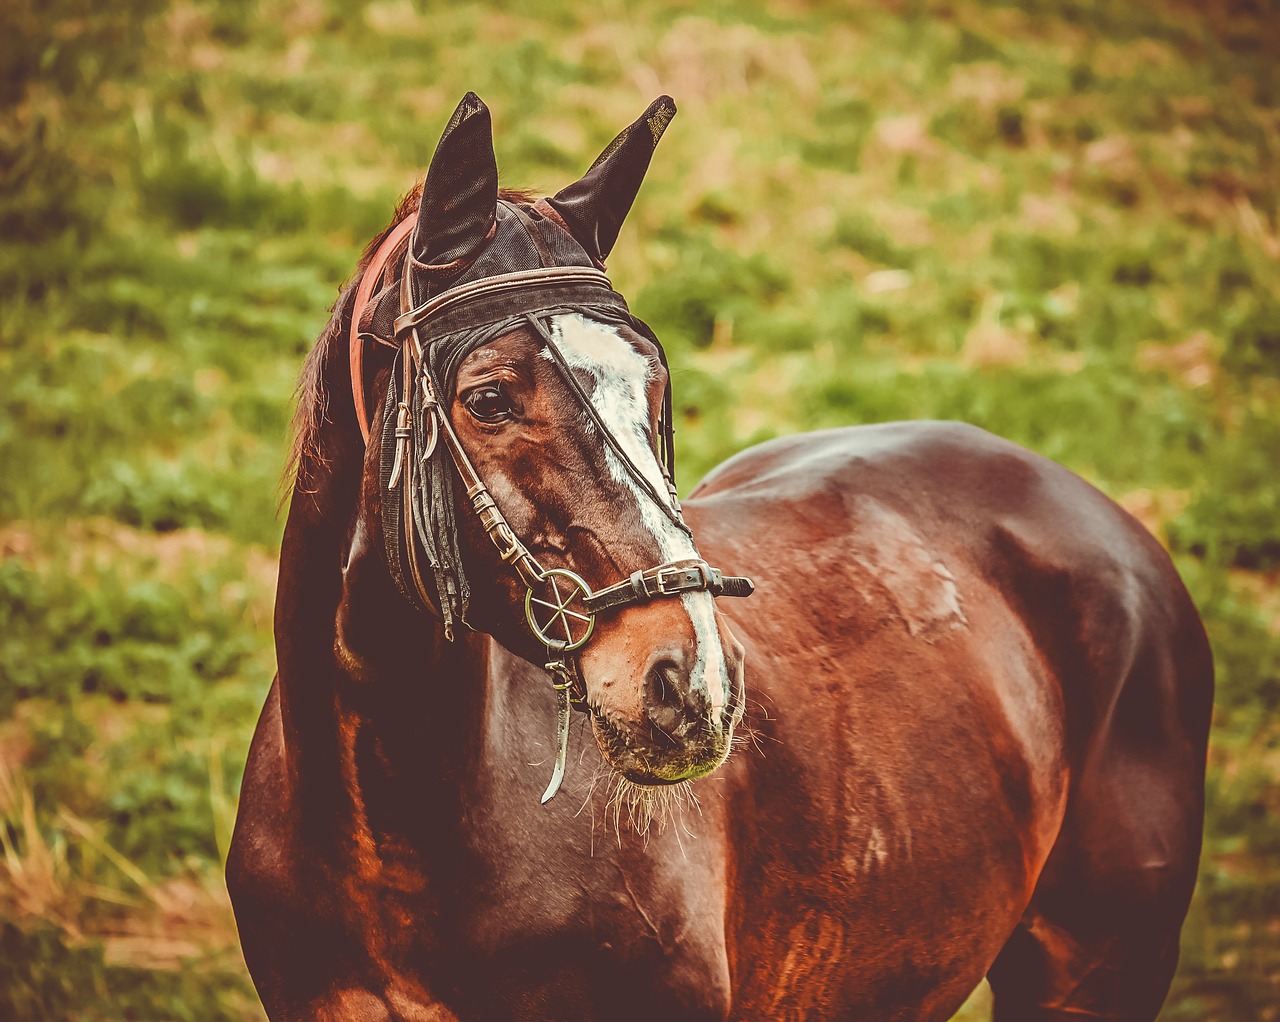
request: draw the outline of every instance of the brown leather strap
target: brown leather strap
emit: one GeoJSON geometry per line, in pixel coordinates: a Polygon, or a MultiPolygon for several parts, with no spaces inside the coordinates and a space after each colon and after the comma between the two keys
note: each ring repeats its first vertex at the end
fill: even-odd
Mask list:
{"type": "MultiPolygon", "coordinates": [[[[461,284],[441,292],[415,307],[406,309],[406,289],[401,289],[402,314],[395,321],[396,338],[455,307],[511,294],[525,297],[520,311],[539,311],[559,304],[554,293],[557,288],[572,289],[572,294],[562,299],[588,305],[595,296],[602,303],[609,302],[625,309],[625,304],[613,289],[608,277],[604,273],[593,268],[578,266],[551,266],[498,274],[461,284]]],[[[512,313],[505,309],[497,318],[505,318],[512,313]]]]}
{"type": "Polygon", "coordinates": [[[359,325],[362,312],[372,296],[378,281],[382,278],[386,264],[398,248],[406,241],[415,223],[415,216],[411,215],[395,226],[385,237],[367,266],[358,288],[352,312],[349,340],[349,352],[351,385],[356,417],[365,445],[369,442],[370,422],[365,402],[363,368],[364,342],[359,335],[359,325]]]}
{"type": "Polygon", "coordinates": [[[588,596],[583,601],[588,611],[593,614],[657,598],[675,596],[688,592],[707,591],[714,596],[750,596],[754,591],[754,584],[748,577],[728,576],[699,558],[668,562],[643,571],[635,571],[627,579],[588,596]]]}

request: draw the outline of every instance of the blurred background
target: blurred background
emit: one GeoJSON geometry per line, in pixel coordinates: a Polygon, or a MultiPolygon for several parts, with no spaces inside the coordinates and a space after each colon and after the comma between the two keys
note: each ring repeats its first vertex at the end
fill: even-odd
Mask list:
{"type": "MultiPolygon", "coordinates": [[[[662,91],[680,105],[609,268],[615,282],[665,341],[673,364],[683,488],[736,449],[780,433],[919,416],[969,420],[1067,464],[1122,503],[1170,548],[1206,619],[1219,666],[1206,853],[1166,1019],[1280,1019],[1280,219],[1280,5],[1272,0],[927,0],[854,4],[543,0],[535,5],[316,0],[2,0],[0,31],[0,1019],[261,1020],[239,953],[221,875],[247,742],[273,672],[271,623],[283,461],[295,374],[359,253],[425,167],[449,111],[469,88],[491,105],[503,184],[553,191],[582,172],[605,143],[662,91]]],[[[960,1018],[985,1018],[981,989],[960,1018]]]]}

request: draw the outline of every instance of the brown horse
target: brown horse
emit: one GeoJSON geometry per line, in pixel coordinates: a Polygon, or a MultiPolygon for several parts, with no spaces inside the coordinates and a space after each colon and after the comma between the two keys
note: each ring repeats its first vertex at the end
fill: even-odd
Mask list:
{"type": "Polygon", "coordinates": [[[272,1020],[606,1020],[947,1019],[986,975],[1000,1020],[1154,1019],[1170,984],[1199,854],[1213,665],[1200,621],[1166,554],[1136,521],[1071,472],[972,427],[951,423],[888,424],[787,438],[741,453],[704,480],[681,511],[670,490],[670,400],[661,348],[599,273],[674,107],[665,97],[615,140],[584,178],[547,200],[498,191],[487,109],[468,95],[445,130],[422,190],[405,202],[406,225],[377,239],[339,303],[304,372],[295,488],[283,543],[275,624],[279,668],[250,751],[227,875],[246,960],[272,1020]],[[559,797],[539,802],[571,701],[583,709],[559,797]],[[751,588],[712,569],[697,551],[756,580],[751,600],[715,600],[751,588]]]}

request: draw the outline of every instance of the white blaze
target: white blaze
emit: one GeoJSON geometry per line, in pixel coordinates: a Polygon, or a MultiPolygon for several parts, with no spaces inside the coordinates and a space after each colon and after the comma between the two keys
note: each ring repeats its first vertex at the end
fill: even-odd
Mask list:
{"type": "MultiPolygon", "coordinates": [[[[563,314],[552,317],[552,335],[568,366],[590,373],[595,385],[590,397],[597,412],[633,464],[664,500],[668,489],[661,468],[648,440],[650,434],[648,390],[652,369],[648,361],[612,328],[575,314],[563,314]]],[[[713,597],[707,592],[682,593],[681,602],[689,616],[696,642],[695,660],[690,683],[706,692],[714,715],[725,706],[729,689],[725,659],[715,618],[713,597]]],[[[612,478],[634,494],[643,526],[654,536],[664,561],[699,557],[690,537],[672,523],[636,482],[612,449],[605,445],[604,454],[612,478]]],[[[652,565],[637,565],[633,567],[647,569],[652,565]]]]}

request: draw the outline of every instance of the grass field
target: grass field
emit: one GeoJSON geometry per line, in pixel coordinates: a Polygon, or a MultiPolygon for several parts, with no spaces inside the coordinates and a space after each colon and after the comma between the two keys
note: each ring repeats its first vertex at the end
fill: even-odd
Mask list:
{"type": "Polygon", "coordinates": [[[666,343],[674,366],[683,488],[732,451],[774,435],[839,424],[934,416],[972,421],[1066,464],[1120,501],[1169,546],[1207,621],[1219,666],[1206,853],[1167,1019],[1280,1019],[1280,124],[1280,8],[1271,0],[1068,0],[733,4],[328,2],[317,0],[9,0],[0,9],[0,922],[0,1019],[261,1019],[236,946],[220,874],[249,736],[274,668],[270,638],[281,474],[295,373],[360,250],[425,166],[447,114],[469,88],[491,105],[504,184],[552,191],[581,172],[611,135],[663,91],[680,104],[609,270],[666,343]]]}

